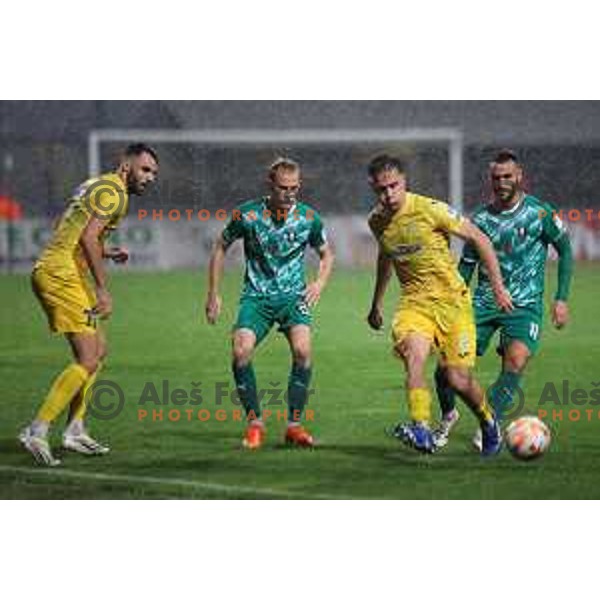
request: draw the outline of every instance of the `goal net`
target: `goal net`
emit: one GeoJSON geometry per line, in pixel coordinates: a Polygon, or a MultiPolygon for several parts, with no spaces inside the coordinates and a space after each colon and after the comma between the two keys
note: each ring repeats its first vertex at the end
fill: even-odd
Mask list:
{"type": "Polygon", "coordinates": [[[96,175],[110,168],[125,144],[144,141],[156,148],[160,158],[159,184],[138,203],[132,204],[130,214],[137,218],[138,225],[150,225],[161,246],[147,262],[161,268],[194,266],[205,264],[212,239],[223,224],[213,218],[218,209],[230,211],[238,202],[264,195],[267,166],[278,156],[289,156],[301,163],[303,186],[301,197],[326,216],[339,264],[349,266],[360,266],[373,258],[365,218],[373,202],[366,175],[366,167],[371,158],[382,151],[396,155],[407,165],[410,187],[420,193],[447,200],[461,211],[463,196],[463,137],[458,129],[412,129],[254,130],[250,129],[196,130],[109,129],[92,131],[89,136],[89,175],[96,175]],[[199,212],[212,218],[200,221],[199,212]]]}

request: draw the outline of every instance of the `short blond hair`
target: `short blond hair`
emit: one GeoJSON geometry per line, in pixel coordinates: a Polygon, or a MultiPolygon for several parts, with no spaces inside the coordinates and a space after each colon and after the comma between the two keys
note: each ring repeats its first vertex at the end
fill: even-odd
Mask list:
{"type": "Polygon", "coordinates": [[[271,163],[268,171],[268,175],[270,180],[274,180],[276,173],[281,170],[288,172],[300,172],[300,164],[296,161],[290,158],[284,157],[279,157],[271,163]]]}

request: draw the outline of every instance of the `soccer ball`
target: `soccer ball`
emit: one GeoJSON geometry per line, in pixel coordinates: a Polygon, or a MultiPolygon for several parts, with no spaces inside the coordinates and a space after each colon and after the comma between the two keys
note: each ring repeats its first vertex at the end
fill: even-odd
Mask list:
{"type": "Polygon", "coordinates": [[[522,460],[531,460],[539,457],[547,451],[551,441],[551,434],[547,425],[535,416],[525,416],[517,419],[509,424],[505,432],[505,439],[508,449],[515,458],[522,460]]]}

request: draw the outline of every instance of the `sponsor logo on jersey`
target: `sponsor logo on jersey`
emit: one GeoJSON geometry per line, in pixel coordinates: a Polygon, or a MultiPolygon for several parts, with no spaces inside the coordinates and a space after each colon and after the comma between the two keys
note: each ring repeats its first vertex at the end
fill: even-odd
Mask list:
{"type": "Polygon", "coordinates": [[[407,256],[415,254],[421,251],[423,246],[419,242],[414,244],[402,244],[398,245],[389,251],[388,255],[393,258],[400,259],[407,257],[407,256]]]}

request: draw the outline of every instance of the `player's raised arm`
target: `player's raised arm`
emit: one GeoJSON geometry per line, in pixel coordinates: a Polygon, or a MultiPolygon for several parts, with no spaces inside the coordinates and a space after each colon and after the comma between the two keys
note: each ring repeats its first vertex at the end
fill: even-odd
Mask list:
{"type": "Polygon", "coordinates": [[[222,277],[227,246],[221,234],[214,243],[209,262],[209,268],[208,272],[209,282],[205,308],[206,317],[209,324],[215,324],[221,311],[222,300],[219,294],[220,284],[222,277]]]}
{"type": "Polygon", "coordinates": [[[96,292],[97,302],[96,309],[101,317],[106,318],[112,313],[112,299],[107,287],[107,273],[103,261],[104,248],[101,240],[103,232],[107,224],[106,220],[95,216],[91,217],[80,238],[80,244],[96,285],[96,292]]]}
{"type": "Polygon", "coordinates": [[[504,311],[509,312],[513,309],[512,300],[504,285],[499,264],[493,247],[488,237],[477,227],[469,220],[463,218],[462,223],[459,229],[453,232],[467,242],[473,245],[486,269],[488,274],[497,305],[504,311]]]}

